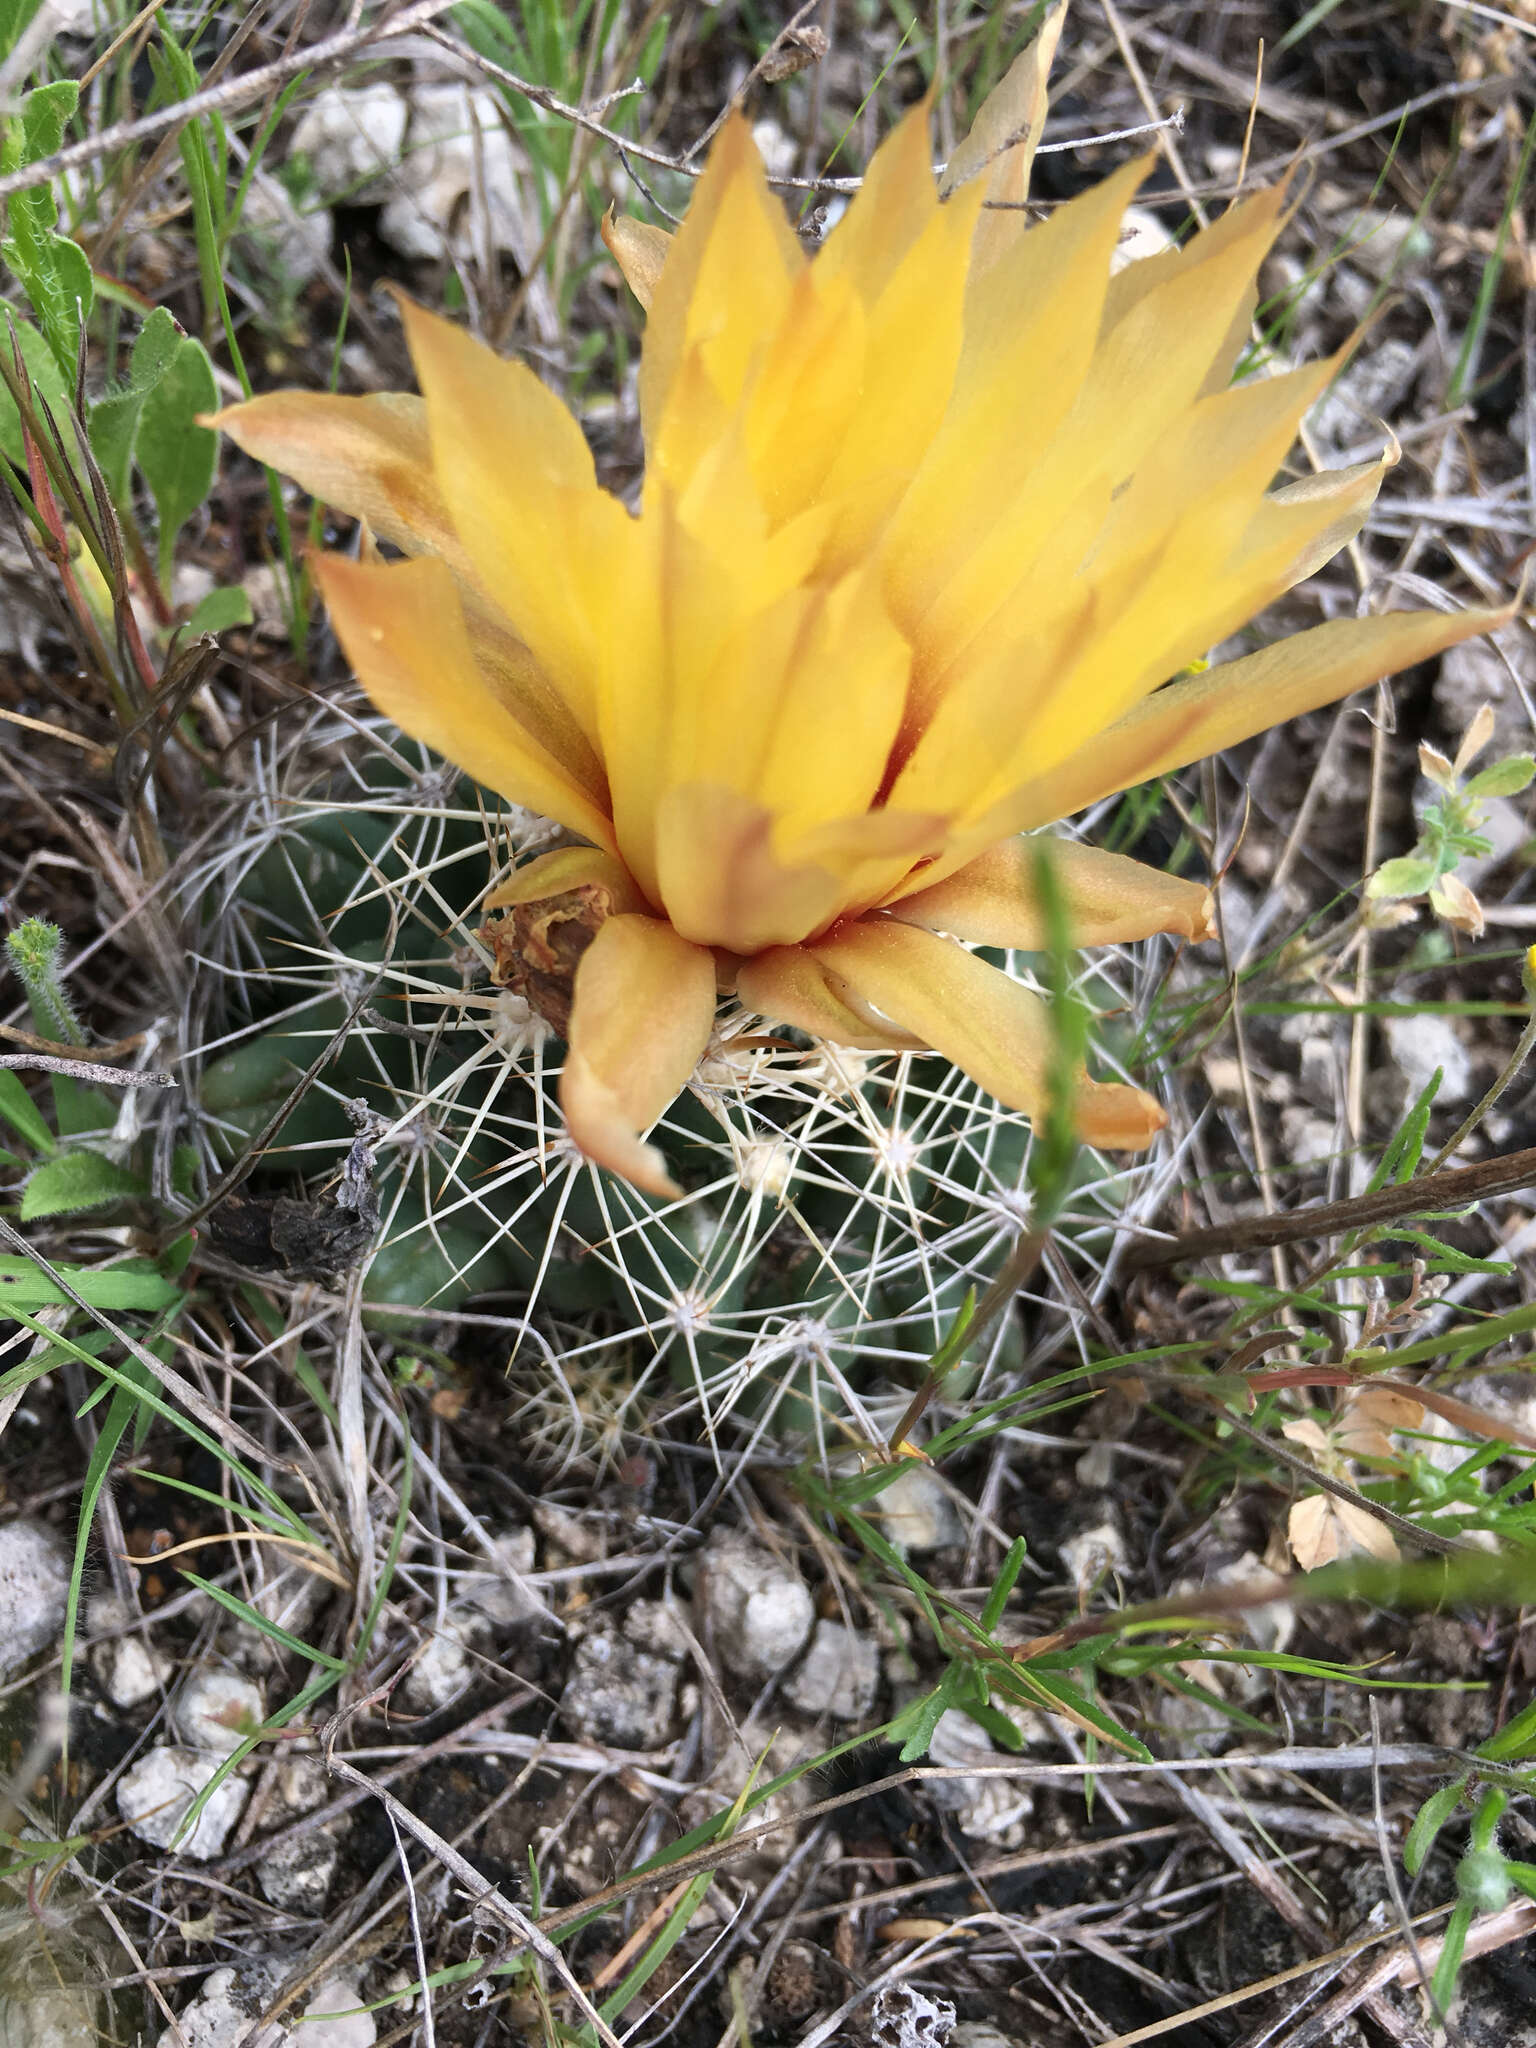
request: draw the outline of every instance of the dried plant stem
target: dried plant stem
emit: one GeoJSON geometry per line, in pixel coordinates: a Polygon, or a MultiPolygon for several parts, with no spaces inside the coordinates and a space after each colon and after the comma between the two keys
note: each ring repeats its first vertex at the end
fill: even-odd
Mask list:
{"type": "Polygon", "coordinates": [[[1536,1186],[1536,1148],[1528,1148],[1462,1168],[1431,1171],[1413,1181],[1392,1184],[1362,1195],[1270,1216],[1251,1216],[1187,1233],[1162,1242],[1144,1242],[1128,1246],[1123,1261],[1129,1269],[1165,1266],[1187,1259],[1259,1250],[1391,1222],[1430,1209],[1468,1204],[1536,1186]]]}
{"type": "Polygon", "coordinates": [[[1532,1014],[1509,1059],[1489,1089],[1435,1156],[1423,1178],[1435,1175],[1457,1151],[1495,1106],[1516,1078],[1536,1047],[1536,1012],[1532,1014]]]}

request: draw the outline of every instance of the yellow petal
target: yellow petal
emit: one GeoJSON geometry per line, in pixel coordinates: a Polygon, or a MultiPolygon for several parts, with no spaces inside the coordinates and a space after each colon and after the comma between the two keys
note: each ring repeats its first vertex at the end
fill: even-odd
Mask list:
{"type": "Polygon", "coordinates": [[[445,563],[433,556],[383,566],[355,564],[339,556],[324,556],[317,562],[317,577],[339,639],[368,696],[405,731],[511,801],[535,810],[612,849],[610,822],[592,799],[519,723],[477,664],[452,574],[445,563]]]}
{"type": "Polygon", "coordinates": [[[909,484],[949,405],[962,346],[966,289],[974,230],[983,194],[979,183],[935,210],[868,310],[868,333],[864,378],[858,401],[824,485],[827,494],[845,501],[830,547],[828,571],[848,566],[869,542],[909,484]]]}
{"type": "Polygon", "coordinates": [[[644,913],[650,908],[621,862],[598,847],[573,846],[556,849],[521,865],[485,898],[483,908],[489,911],[542,900],[587,885],[597,885],[608,892],[613,914],[644,913]]]}
{"type": "Polygon", "coordinates": [[[899,621],[910,629],[924,616],[941,589],[1014,499],[1019,481],[1039,460],[1081,387],[1093,354],[1119,221],[1150,160],[1140,159],[1056,211],[1046,223],[1033,229],[1007,260],[968,282],[963,349],[949,410],[882,542],[889,600],[899,621]]]}
{"type": "MultiPolygon", "coordinates": [[[[1288,180],[1283,178],[1279,186],[1253,195],[1229,207],[1219,219],[1198,231],[1183,245],[1125,265],[1111,280],[1105,310],[1106,331],[1127,317],[1142,301],[1179,275],[1189,276],[1202,267],[1224,257],[1232,245],[1244,241],[1251,233],[1256,209],[1274,220],[1271,235],[1278,230],[1278,215],[1286,194],[1288,180]]],[[[1250,337],[1257,296],[1252,277],[1240,293],[1227,326],[1212,353],[1199,388],[1203,396],[1228,386],[1235,366],[1250,337]]]]}
{"type": "Polygon", "coordinates": [[[814,269],[820,276],[846,281],[866,307],[872,307],[891,282],[898,269],[939,212],[939,194],[933,177],[930,141],[931,104],[926,97],[907,112],[872,155],[857,194],[815,258],[814,269]]]}
{"type": "Polygon", "coordinates": [[[716,1000],[715,963],[709,951],[687,944],[667,923],[648,917],[623,914],[610,917],[598,930],[576,969],[568,1048],[560,1085],[560,1098],[571,1138],[585,1155],[659,1198],[674,1198],[682,1192],[668,1175],[662,1153],[640,1137],[685,1087],[707,1045],[713,1025],[716,1000]]]}
{"type": "Polygon", "coordinates": [[[973,553],[944,583],[915,634],[919,662],[940,674],[970,643],[990,635],[997,610],[1016,592],[1052,590],[1037,573],[1038,559],[1047,548],[1071,562],[1063,534],[1091,533],[1151,449],[1188,413],[1235,300],[1247,289],[1275,233],[1281,195],[1263,192],[1240,208],[1245,227],[1207,261],[1176,270],[1103,334],[1078,397],[1040,461],[1016,479],[1012,501],[1000,510],[973,553]]]}
{"type": "Polygon", "coordinates": [[[770,521],[777,524],[806,510],[822,486],[860,401],[867,349],[867,319],[864,306],[848,279],[825,269],[823,256],[802,273],[794,285],[787,313],[767,353],[746,408],[743,434],[760,501],[770,521]]]}
{"type": "Polygon", "coordinates": [[[656,285],[650,309],[639,379],[640,405],[649,458],[668,466],[662,446],[674,382],[688,349],[704,344],[711,373],[728,405],[737,402],[748,366],[768,335],[779,329],[793,283],[808,260],[768,186],[746,119],[734,112],[722,126],[656,285]]]}
{"type": "Polygon", "coordinates": [[[305,492],[335,510],[367,522],[385,540],[411,554],[431,551],[462,564],[464,559],[434,474],[424,404],[415,395],[394,393],[349,397],[281,390],[225,409],[207,420],[253,458],[295,479],[305,492]]]}
{"type": "MultiPolygon", "coordinates": [[[[1139,940],[1157,933],[1170,933],[1193,942],[1212,934],[1214,902],[1207,887],[1078,841],[1052,837],[1045,843],[1073,944],[1086,947],[1139,940]]],[[[896,918],[973,943],[1038,951],[1048,937],[1037,894],[1035,864],[1042,842],[1026,836],[1004,841],[938,884],[894,897],[887,905],[896,918]]]]}
{"type": "Polygon", "coordinates": [[[674,238],[667,230],[619,214],[611,205],[601,224],[602,237],[635,297],[644,309],[649,310],[674,238]]]}
{"type": "Polygon", "coordinates": [[[923,1042],[898,1026],[872,1015],[813,952],[801,946],[767,948],[741,963],[736,976],[736,991],[744,1006],[769,1019],[801,1029],[814,1037],[863,1050],[924,1050],[923,1042]]]}
{"type": "Polygon", "coordinates": [[[1013,793],[976,827],[978,841],[1067,816],[1110,794],[1181,767],[1435,655],[1464,640],[1508,624],[1512,609],[1451,613],[1399,612],[1358,620],[1332,621],[1252,654],[1165,686],[1047,775],[1013,793]]]}
{"type": "Polygon", "coordinates": [[[985,214],[978,228],[975,247],[978,270],[986,270],[1014,251],[1027,232],[1028,219],[1020,208],[1027,195],[1034,157],[1047,114],[1047,79],[1065,19],[1065,5],[1054,8],[1043,21],[1033,42],[1022,52],[982,104],[971,129],[948,163],[940,188],[945,198],[973,178],[984,184],[987,199],[999,209],[985,214]]]}
{"type": "MultiPolygon", "coordinates": [[[[1054,1036],[1048,1006],[1036,995],[952,941],[883,916],[853,921],[808,950],[853,993],[966,1072],[1005,1105],[1037,1118],[1047,1110],[1054,1036]]],[[[1167,1118],[1152,1098],[1134,1087],[1083,1080],[1078,1081],[1074,1101],[1076,1127],[1084,1142],[1113,1149],[1138,1149],[1150,1143],[1167,1118]]]]}
{"type": "Polygon", "coordinates": [[[631,521],[621,505],[596,486],[590,453],[580,427],[558,398],[521,363],[504,360],[451,323],[402,300],[407,336],[427,407],[434,469],[459,537],[485,592],[515,627],[587,736],[596,737],[595,681],[610,565],[631,546],[631,521]]]}

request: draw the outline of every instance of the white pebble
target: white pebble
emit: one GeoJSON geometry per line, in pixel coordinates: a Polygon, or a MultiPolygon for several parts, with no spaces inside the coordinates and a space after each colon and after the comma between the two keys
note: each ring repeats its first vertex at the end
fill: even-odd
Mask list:
{"type": "Polygon", "coordinates": [[[479,1668],[476,1652],[486,1637],[486,1625],[479,1615],[470,1612],[445,1615],[414,1661],[402,1685],[403,1698],[412,1711],[426,1716],[447,1706],[467,1689],[479,1668]]]}
{"type": "MultiPolygon", "coordinates": [[[[293,1840],[277,1844],[255,1866],[256,1881],[269,1901],[283,1910],[313,1918],[323,1912],[341,1855],[338,1830],[322,1822],[293,1840]]],[[[328,1791],[328,1775],[318,1758],[301,1754],[286,1758],[277,1766],[265,1818],[274,1829],[325,1804],[328,1791]]]]}
{"type": "MultiPolygon", "coordinates": [[[[170,1848],[194,1799],[202,1793],[220,1768],[220,1758],[203,1752],[163,1745],[152,1748],[126,1771],[116,1788],[119,1812],[135,1834],[154,1847],[170,1848]]],[[[205,1862],[219,1856],[246,1803],[249,1788],[244,1779],[231,1775],[212,1792],[185,1838],[176,1844],[177,1854],[205,1862]]]]}
{"type": "Polygon", "coordinates": [[[214,1970],[203,1981],[196,1998],[179,2014],[178,2029],[169,2027],[161,2033],[156,2048],[209,2048],[258,2048],[288,2048],[294,2037],[287,2027],[276,2021],[253,2027],[254,2010],[238,1996],[236,1971],[226,1967],[214,1970]]]}
{"type": "Polygon", "coordinates": [[[103,2037],[94,2021],[94,1995],[84,1989],[29,1986],[0,1997],[0,2048],[96,2048],[103,2037]]]}
{"type": "Polygon", "coordinates": [[[700,1584],[710,1632],[727,1667],[739,1676],[760,1680],[782,1669],[800,1652],[810,1634],[815,1612],[809,1591],[796,1573],[767,1552],[734,1536],[727,1536],[710,1545],[701,1567],[700,1584]]]}
{"type": "Polygon", "coordinates": [[[350,2012],[346,2009],[359,2005],[362,1996],[357,1978],[353,1974],[339,1973],[322,1980],[305,2008],[303,2025],[298,2030],[298,2048],[372,2048],[377,2038],[377,2022],[372,2012],[350,2012]],[[321,2018],[315,2016],[335,2013],[341,2017],[321,2018]]]}
{"type": "Polygon", "coordinates": [[[807,1714],[826,1714],[837,1721],[860,1722],[873,1712],[880,1679],[879,1652],[875,1641],[835,1621],[818,1621],[808,1651],[785,1685],[785,1694],[791,1703],[807,1714]]]}
{"type": "Polygon", "coordinates": [[[1064,1540],[1060,1546],[1061,1559],[1076,1586],[1083,1588],[1105,1576],[1126,1569],[1128,1560],[1121,1533],[1112,1521],[1105,1520],[1064,1540]]]}
{"type": "MultiPolygon", "coordinates": [[[[92,1671],[106,1698],[121,1711],[129,1711],[158,1696],[170,1675],[170,1661],[139,1631],[111,1636],[92,1645],[89,1654],[92,1671]]],[[[135,1618],[115,1594],[103,1594],[90,1603],[87,1613],[87,1629],[92,1633],[123,1628],[135,1618]]]]}
{"type": "Polygon", "coordinates": [[[495,1554],[495,1569],[474,1573],[459,1582],[461,1599],[497,1627],[507,1627],[547,1611],[546,1604],[537,1588],[527,1583],[528,1575],[535,1570],[535,1535],[530,1527],[518,1527],[493,1538],[491,1546],[495,1554]]]}
{"type": "Polygon", "coordinates": [[[262,1687],[241,1673],[216,1670],[199,1670],[187,1675],[173,1703],[172,1718],[176,1731],[189,1747],[221,1755],[231,1754],[263,1722],[266,1713],[262,1687]]]}
{"type": "Polygon", "coordinates": [[[26,1519],[0,1524],[0,1677],[7,1676],[53,1645],[62,1631],[67,1602],[70,1570],[69,1554],[61,1538],[44,1524],[26,1519]]]}
{"type": "Polygon", "coordinates": [[[908,1460],[872,1504],[883,1520],[887,1537],[908,1552],[919,1553],[953,1547],[963,1541],[964,1532],[960,1517],[948,1488],[933,1467],[919,1460],[908,1460]]]}
{"type": "Polygon", "coordinates": [[[407,103],[392,84],[380,84],[355,88],[331,87],[316,93],[298,122],[289,144],[289,159],[306,159],[315,192],[327,203],[352,198],[365,182],[399,163],[408,114],[407,103]]]}

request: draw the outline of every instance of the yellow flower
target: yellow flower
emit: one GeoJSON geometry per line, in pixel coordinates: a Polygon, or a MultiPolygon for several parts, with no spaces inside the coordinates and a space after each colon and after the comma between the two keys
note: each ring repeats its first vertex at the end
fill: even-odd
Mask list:
{"type": "MultiPolygon", "coordinates": [[[[852,1047],[932,1048],[1025,1114],[1045,1106],[1050,1020],[1039,998],[966,948],[1039,946],[1027,832],[1339,696],[1485,629],[1495,614],[1398,614],[1330,623],[1204,673],[1181,674],[1360,529],[1387,459],[1269,491],[1302,416],[1336,371],[1335,361],[1229,385],[1284,200],[1277,189],[1243,200],[1184,248],[1110,272],[1122,214],[1149,166],[1140,160],[1033,226],[1017,203],[1043,110],[1043,50],[1016,66],[935,188],[925,107],[912,111],[878,152],[846,216],[813,255],[789,227],[741,118],[723,127],[678,235],[611,222],[609,243],[650,314],[639,383],[648,472],[637,517],[598,484],[581,427],[536,376],[417,307],[403,308],[422,397],[273,393],[220,415],[233,439],[413,557],[404,563],[325,557],[318,573],[337,633],[370,697],[398,724],[507,798],[556,819],[581,841],[525,865],[488,905],[513,908],[502,973],[565,982],[563,1104],[571,1136],[588,1156],[658,1194],[673,1191],[661,1155],[640,1136],[689,1080],[709,1038],[721,988],[763,1016],[852,1047]]],[[[1206,889],[1064,839],[1053,855],[1077,943],[1208,932],[1206,889]]],[[[1074,1108],[1083,1138],[1113,1148],[1145,1145],[1164,1119],[1142,1090],[1081,1079],[1074,1108]]]]}

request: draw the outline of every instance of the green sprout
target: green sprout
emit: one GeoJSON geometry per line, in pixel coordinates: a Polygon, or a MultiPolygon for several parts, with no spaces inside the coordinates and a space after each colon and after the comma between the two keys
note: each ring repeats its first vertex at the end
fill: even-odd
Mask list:
{"type": "Polygon", "coordinates": [[[1420,771],[1441,793],[1425,808],[1416,845],[1409,855],[1387,861],[1369,877],[1365,889],[1366,904],[1393,907],[1367,914],[1377,926],[1404,922],[1414,914],[1408,900],[1423,897],[1442,921],[1474,938],[1481,937],[1486,922],[1479,900],[1456,871],[1463,859],[1485,857],[1493,848],[1482,832],[1485,800],[1516,795],[1525,790],[1536,774],[1536,759],[1525,753],[1499,759],[1466,780],[1466,771],[1494,734],[1494,713],[1486,703],[1475,714],[1452,761],[1426,742],[1419,747],[1420,771]]]}

